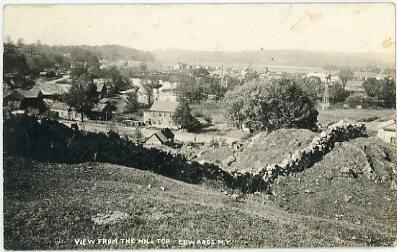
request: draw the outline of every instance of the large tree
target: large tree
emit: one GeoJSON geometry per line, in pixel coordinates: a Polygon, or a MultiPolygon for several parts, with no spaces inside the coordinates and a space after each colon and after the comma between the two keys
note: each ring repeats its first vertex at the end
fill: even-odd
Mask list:
{"type": "Polygon", "coordinates": [[[343,87],[340,83],[335,83],[329,87],[329,94],[331,102],[336,103],[340,102],[344,102],[347,97],[349,96],[349,92],[345,89],[343,87]]]}
{"type": "Polygon", "coordinates": [[[343,69],[339,71],[338,75],[341,81],[343,89],[347,88],[346,87],[347,81],[351,80],[354,76],[354,74],[351,70],[347,69],[343,69]]]}
{"type": "Polygon", "coordinates": [[[127,95],[126,104],[126,108],[128,112],[136,112],[138,109],[138,92],[139,88],[137,87],[135,88],[133,88],[127,95]]]}
{"type": "Polygon", "coordinates": [[[142,91],[143,93],[146,97],[148,106],[150,106],[153,104],[154,90],[155,88],[159,88],[159,82],[154,80],[144,79],[142,79],[141,84],[143,90],[142,91]]]}
{"type": "Polygon", "coordinates": [[[15,45],[7,43],[4,44],[3,65],[3,69],[4,73],[15,73],[28,74],[31,70],[27,62],[25,55],[21,53],[19,49],[15,45]]]}
{"type": "Polygon", "coordinates": [[[85,78],[81,78],[73,81],[72,86],[68,92],[63,96],[63,100],[70,106],[74,109],[81,114],[81,122],[85,121],[83,116],[88,114],[94,106],[97,98],[96,91],[96,86],[89,82],[85,78]]]}
{"type": "Polygon", "coordinates": [[[131,83],[128,77],[122,73],[121,72],[116,66],[113,66],[108,68],[104,68],[101,70],[100,77],[105,79],[106,83],[113,86],[117,91],[123,91],[128,89],[131,85],[131,83]]]}
{"type": "Polygon", "coordinates": [[[186,129],[188,131],[193,131],[200,127],[200,124],[198,120],[192,115],[191,110],[188,105],[186,101],[181,101],[176,110],[174,114],[173,118],[176,124],[179,124],[182,129],[186,129]]]}
{"type": "Polygon", "coordinates": [[[277,80],[273,79],[269,80],[259,81],[255,80],[247,83],[231,91],[228,91],[225,97],[225,101],[227,105],[228,118],[233,125],[241,129],[245,126],[252,131],[260,131],[264,130],[269,131],[275,130],[281,128],[293,128],[291,127],[312,129],[316,127],[317,118],[318,112],[315,107],[315,97],[305,92],[291,79],[285,79],[277,80]]]}
{"type": "Polygon", "coordinates": [[[396,103],[396,85],[394,80],[390,78],[386,78],[384,79],[378,80],[374,78],[370,78],[366,80],[365,80],[362,85],[363,88],[366,92],[369,97],[372,97],[383,101],[385,107],[391,107],[391,108],[395,107],[396,103]]]}

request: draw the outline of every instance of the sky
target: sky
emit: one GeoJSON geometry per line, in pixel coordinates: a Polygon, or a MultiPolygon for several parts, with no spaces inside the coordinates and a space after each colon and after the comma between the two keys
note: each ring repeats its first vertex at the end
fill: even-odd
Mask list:
{"type": "Polygon", "coordinates": [[[312,4],[169,4],[89,5],[7,5],[4,10],[4,40],[8,35],[15,41],[21,37],[27,44],[39,40],[44,44],[83,45],[94,45],[115,44],[145,50],[168,49],[186,49],[208,51],[224,51],[257,50],[298,49],[320,51],[351,52],[395,53],[395,6],[391,3],[370,3],[362,4],[332,3],[312,4]]]}

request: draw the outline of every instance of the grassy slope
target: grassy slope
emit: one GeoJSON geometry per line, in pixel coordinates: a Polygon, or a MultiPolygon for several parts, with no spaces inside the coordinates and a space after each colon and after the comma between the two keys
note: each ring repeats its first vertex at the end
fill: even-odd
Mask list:
{"type": "MultiPolygon", "coordinates": [[[[144,238],[193,239],[232,239],[231,247],[275,247],[298,246],[360,246],[374,244],[370,241],[390,241],[396,233],[396,227],[392,228],[382,223],[367,223],[356,225],[347,220],[338,220],[317,216],[303,215],[281,209],[277,199],[269,199],[263,195],[251,195],[237,203],[231,196],[205,186],[187,184],[144,171],[108,164],[88,163],[71,165],[61,164],[44,164],[13,158],[4,158],[4,205],[5,249],[83,248],[110,248],[110,245],[94,245],[83,247],[74,245],[74,238],[110,238],[119,237],[144,238]],[[109,211],[121,211],[129,214],[130,218],[120,223],[106,226],[97,226],[92,222],[91,217],[109,211]]],[[[112,247],[134,248],[165,247],[161,245],[113,245],[112,247]]],[[[181,247],[174,243],[168,247],[181,247]]]]}

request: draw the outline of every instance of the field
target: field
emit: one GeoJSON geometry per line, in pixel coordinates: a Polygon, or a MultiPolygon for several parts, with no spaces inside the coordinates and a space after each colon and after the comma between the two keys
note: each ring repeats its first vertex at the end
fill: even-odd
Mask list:
{"type": "Polygon", "coordinates": [[[343,119],[356,120],[361,120],[373,117],[386,118],[390,119],[396,117],[396,110],[392,109],[337,109],[323,110],[319,109],[319,113],[318,120],[322,125],[327,125],[331,123],[334,123],[338,121],[343,119]]]}
{"type": "MultiPolygon", "coordinates": [[[[371,208],[366,204],[359,204],[357,195],[352,202],[334,206],[332,216],[325,210],[323,194],[330,186],[312,188],[313,193],[295,192],[294,197],[303,197],[311,200],[310,207],[319,207],[319,211],[303,211],[301,205],[285,192],[271,196],[260,194],[247,195],[237,201],[232,191],[226,192],[212,183],[197,185],[188,184],[136,169],[103,163],[66,164],[42,163],[14,157],[4,157],[4,237],[6,249],[31,249],[145,248],[266,247],[286,247],[361,246],[390,245],[396,240],[395,211],[391,206],[396,203],[395,198],[385,189],[385,185],[372,183],[367,190],[376,192],[383,191],[388,198],[383,200],[373,199],[371,208]],[[389,204],[391,211],[389,216],[377,215],[379,208],[389,209],[389,204]],[[78,239],[94,239],[94,244],[81,244],[78,239]],[[341,216],[355,215],[355,220],[344,217],[335,218],[334,212],[341,216]],[[103,244],[103,239],[113,239],[113,244],[103,244]],[[135,243],[123,241],[124,238],[137,239],[135,243]],[[198,244],[196,240],[207,240],[202,244],[198,244]],[[169,239],[168,243],[159,239],[169,239]],[[360,217],[361,223],[355,222],[360,217]]],[[[375,195],[360,192],[366,197],[375,195]]]]}

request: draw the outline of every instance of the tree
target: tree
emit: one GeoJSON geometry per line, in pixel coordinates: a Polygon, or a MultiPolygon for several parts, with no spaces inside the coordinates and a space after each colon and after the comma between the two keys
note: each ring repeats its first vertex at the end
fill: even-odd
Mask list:
{"type": "Polygon", "coordinates": [[[10,35],[7,35],[5,38],[5,43],[8,44],[13,45],[14,42],[13,41],[10,35]]]}
{"type": "Polygon", "coordinates": [[[106,79],[106,83],[110,84],[115,87],[116,90],[121,91],[127,90],[131,85],[130,81],[127,76],[124,76],[116,66],[111,66],[113,67],[102,69],[100,75],[102,78],[106,79]]]}
{"type": "Polygon", "coordinates": [[[26,56],[21,53],[20,52],[15,45],[11,44],[4,44],[3,65],[4,74],[5,73],[17,73],[28,74],[31,70],[27,62],[26,56]]]}
{"type": "Polygon", "coordinates": [[[362,86],[368,96],[371,97],[384,101],[384,106],[387,107],[392,108],[390,107],[395,107],[396,103],[396,86],[395,81],[389,78],[381,79],[383,80],[378,80],[374,78],[369,78],[363,82],[362,86]]]}
{"type": "Polygon", "coordinates": [[[339,73],[338,75],[342,83],[343,90],[344,89],[345,89],[347,82],[348,81],[352,79],[354,75],[354,74],[351,70],[347,69],[342,69],[339,73]]]}
{"type": "Polygon", "coordinates": [[[70,106],[75,109],[77,112],[81,113],[81,122],[85,121],[84,120],[84,115],[88,114],[94,106],[97,98],[96,95],[96,86],[91,83],[86,81],[83,77],[82,79],[78,79],[73,82],[72,86],[68,92],[63,96],[63,100],[70,106]]]}
{"type": "Polygon", "coordinates": [[[153,91],[154,87],[152,82],[146,79],[144,81],[143,79],[141,84],[143,88],[143,91],[147,98],[147,103],[149,107],[153,104],[153,98],[154,94],[153,91]]]}
{"type": "Polygon", "coordinates": [[[201,67],[199,68],[198,68],[191,70],[191,74],[196,78],[200,77],[204,77],[209,76],[209,73],[207,69],[201,67]]]}
{"type": "Polygon", "coordinates": [[[316,125],[318,112],[315,108],[315,98],[301,89],[292,79],[283,79],[279,80],[273,79],[262,81],[255,80],[247,83],[231,91],[228,91],[224,99],[226,103],[228,118],[232,125],[242,129],[244,125],[252,131],[270,131],[282,128],[304,128],[311,129],[316,128],[316,125]]]}
{"type": "Polygon", "coordinates": [[[72,78],[77,79],[79,79],[81,74],[87,75],[89,79],[92,83],[94,78],[99,76],[100,72],[100,64],[98,59],[97,56],[90,52],[90,51],[79,48],[72,48],[71,53],[71,61],[73,64],[73,66],[71,70],[71,74],[72,78]]]}
{"type": "Polygon", "coordinates": [[[190,132],[195,130],[200,127],[200,122],[191,114],[191,110],[188,105],[186,101],[181,101],[177,108],[173,117],[175,123],[180,125],[182,129],[185,129],[190,132]]]}
{"type": "Polygon", "coordinates": [[[132,90],[132,91],[127,94],[126,105],[127,111],[130,112],[136,112],[138,109],[138,92],[139,88],[137,87],[132,90]]]}
{"type": "Polygon", "coordinates": [[[230,76],[226,75],[224,78],[226,81],[226,85],[228,90],[231,90],[238,86],[242,84],[242,82],[237,78],[230,76]]]}
{"type": "Polygon", "coordinates": [[[347,97],[349,96],[349,92],[343,88],[343,86],[339,83],[335,83],[329,87],[329,93],[330,99],[331,101],[336,103],[340,102],[344,102],[347,97]]]}
{"type": "Polygon", "coordinates": [[[24,41],[23,38],[18,38],[17,42],[17,46],[20,47],[24,45],[24,41]]]}

